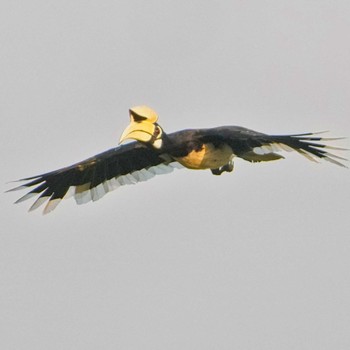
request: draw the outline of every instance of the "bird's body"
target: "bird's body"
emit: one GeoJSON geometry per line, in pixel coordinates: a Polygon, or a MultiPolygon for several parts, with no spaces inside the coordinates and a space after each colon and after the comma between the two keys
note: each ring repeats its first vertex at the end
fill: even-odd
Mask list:
{"type": "Polygon", "coordinates": [[[325,139],[311,133],[291,135],[269,135],[238,126],[225,126],[208,129],[189,129],[167,134],[162,129],[157,123],[158,118],[155,112],[147,107],[143,106],[130,109],[131,124],[125,129],[120,141],[130,138],[138,140],[109,150],[70,166],[44,174],[27,178],[20,180],[28,182],[12,190],[33,187],[31,191],[16,201],[20,202],[34,196],[39,196],[29,210],[34,210],[46,202],[44,213],[52,211],[62,199],[73,195],[79,204],[97,200],[110,191],[122,185],[134,183],[147,180],[159,174],[168,173],[180,166],[190,169],[210,169],[214,175],[219,175],[224,172],[231,172],[233,168],[233,158],[238,157],[251,162],[256,162],[277,160],[285,157],[275,152],[284,151],[296,151],[311,160],[324,159],[341,166],[345,166],[338,161],[346,159],[327,152],[326,148],[344,150],[318,143],[318,141],[328,141],[334,139],[325,139]]]}

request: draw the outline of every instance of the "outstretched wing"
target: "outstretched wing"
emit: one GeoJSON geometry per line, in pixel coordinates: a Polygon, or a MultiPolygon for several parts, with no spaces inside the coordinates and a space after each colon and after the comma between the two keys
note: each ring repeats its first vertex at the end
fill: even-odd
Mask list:
{"type": "Polygon", "coordinates": [[[174,162],[170,157],[158,153],[138,142],[132,142],[132,143],[114,148],[75,164],[58,170],[31,177],[25,178],[18,181],[28,181],[10,191],[33,187],[33,189],[15,202],[18,203],[35,196],[39,196],[28,210],[32,211],[47,202],[43,212],[45,214],[55,209],[62,199],[73,195],[78,205],[99,199],[107,193],[122,185],[131,184],[147,180],[158,174],[163,174],[171,172],[174,168],[178,167],[178,163],[174,162]]]}
{"type": "Polygon", "coordinates": [[[343,138],[323,138],[317,135],[321,133],[308,133],[288,135],[269,135],[257,132],[241,127],[231,127],[217,128],[217,134],[221,136],[231,147],[235,155],[248,161],[253,162],[270,161],[285,158],[276,152],[285,151],[296,151],[308,159],[316,162],[320,159],[322,159],[343,167],[347,167],[340,161],[347,161],[347,159],[329,152],[329,150],[344,151],[348,149],[327,145],[322,142],[338,140],[343,138]]]}

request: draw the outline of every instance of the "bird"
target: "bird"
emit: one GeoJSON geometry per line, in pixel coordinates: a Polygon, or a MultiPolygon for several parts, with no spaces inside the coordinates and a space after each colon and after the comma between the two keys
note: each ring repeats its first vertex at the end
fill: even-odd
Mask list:
{"type": "Polygon", "coordinates": [[[31,189],[14,203],[19,203],[33,197],[37,197],[28,210],[32,211],[45,204],[42,214],[47,214],[55,209],[62,199],[74,196],[76,204],[82,204],[99,199],[120,186],[145,181],[157,175],[169,173],[178,168],[185,168],[193,170],[210,170],[213,175],[220,175],[225,172],[232,172],[234,168],[234,158],[240,158],[251,163],[266,162],[283,159],[280,151],[295,151],[312,161],[325,160],[342,167],[347,167],[343,163],[346,159],[328,151],[329,149],[343,151],[347,149],[333,146],[319,142],[338,140],[342,138],[324,138],[315,133],[308,133],[281,135],[270,135],[239,126],[224,126],[202,129],[186,129],[167,134],[158,123],[158,115],[151,107],[141,105],[129,109],[130,122],[121,135],[118,146],[74,164],[60,169],[18,180],[23,183],[7,192],[25,189],[31,189]],[[127,144],[121,144],[128,140],[127,144]]]}

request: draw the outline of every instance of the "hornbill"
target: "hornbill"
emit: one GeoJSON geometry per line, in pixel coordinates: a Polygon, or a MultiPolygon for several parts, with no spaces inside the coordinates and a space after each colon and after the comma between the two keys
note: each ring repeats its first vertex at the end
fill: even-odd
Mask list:
{"type": "Polygon", "coordinates": [[[45,214],[55,209],[62,199],[73,195],[78,205],[99,199],[107,193],[122,185],[131,184],[147,180],[157,175],[171,172],[174,168],[183,167],[190,169],[209,169],[215,175],[220,175],[224,172],[230,172],[234,169],[233,158],[238,157],[250,162],[257,162],[277,160],[285,157],[275,152],[284,151],[296,151],[310,160],[315,161],[321,158],[340,166],[345,167],[339,160],[347,160],[329,152],[326,149],[341,150],[345,149],[322,144],[317,142],[335,140],[334,138],[322,138],[313,133],[307,133],[287,135],[269,135],[238,126],[225,126],[206,129],[188,129],[166,134],[158,123],[158,117],[155,111],[146,106],[138,106],[130,109],[130,123],[121,136],[119,144],[128,139],[136,140],[130,143],[116,147],[70,166],[46,173],[22,179],[26,183],[8,191],[34,187],[33,189],[14,203],[19,203],[34,196],[38,196],[28,211],[34,210],[46,202],[43,212],[45,214]]]}

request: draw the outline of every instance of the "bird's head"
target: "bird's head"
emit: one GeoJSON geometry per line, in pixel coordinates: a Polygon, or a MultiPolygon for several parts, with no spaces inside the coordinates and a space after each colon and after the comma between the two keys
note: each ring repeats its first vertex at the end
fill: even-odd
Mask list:
{"type": "Polygon", "coordinates": [[[121,136],[119,143],[121,143],[128,139],[132,139],[150,144],[154,147],[158,149],[162,148],[162,141],[163,131],[161,127],[157,124],[158,116],[156,112],[149,107],[145,106],[137,106],[129,109],[130,117],[130,122],[129,126],[125,129],[121,136]]]}

